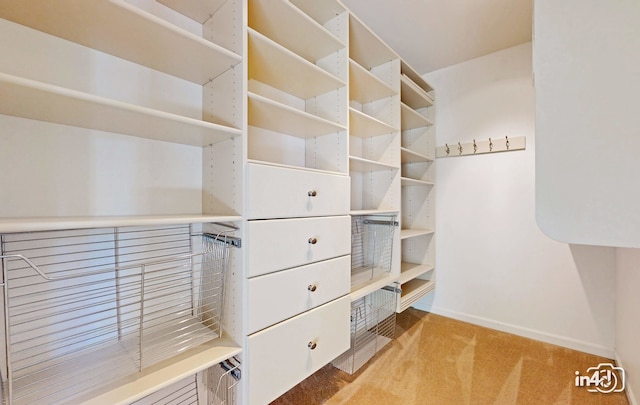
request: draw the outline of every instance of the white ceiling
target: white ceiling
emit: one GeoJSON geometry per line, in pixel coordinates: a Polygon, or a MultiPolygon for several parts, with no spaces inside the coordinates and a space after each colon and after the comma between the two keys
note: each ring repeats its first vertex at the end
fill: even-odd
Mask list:
{"type": "Polygon", "coordinates": [[[533,0],[342,0],[345,5],[416,70],[421,74],[426,73],[523,43],[531,41],[533,0]]]}

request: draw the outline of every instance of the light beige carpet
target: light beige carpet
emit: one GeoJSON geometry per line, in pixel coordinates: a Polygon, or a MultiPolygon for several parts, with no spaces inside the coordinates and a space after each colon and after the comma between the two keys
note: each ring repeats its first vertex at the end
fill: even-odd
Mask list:
{"type": "Polygon", "coordinates": [[[352,377],[328,365],[271,404],[274,405],[342,405],[396,405],[458,405],[567,405],[571,404],[588,405],[629,405],[624,393],[610,393],[588,392],[586,387],[575,387],[576,370],[585,376],[588,368],[611,360],[492,330],[409,308],[397,317],[396,339],[352,377]]]}

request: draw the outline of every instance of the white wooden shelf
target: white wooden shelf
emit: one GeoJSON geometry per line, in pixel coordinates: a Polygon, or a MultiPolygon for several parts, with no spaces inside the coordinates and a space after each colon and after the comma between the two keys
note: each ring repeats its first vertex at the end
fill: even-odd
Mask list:
{"type": "Polygon", "coordinates": [[[290,135],[301,138],[309,138],[346,130],[346,127],[331,121],[316,116],[280,103],[254,93],[248,93],[248,121],[250,125],[290,135]]]}
{"type": "Polygon", "coordinates": [[[402,229],[401,232],[400,236],[401,240],[417,237],[433,234],[434,232],[433,230],[427,229],[402,229]]]}
{"type": "Polygon", "coordinates": [[[353,60],[349,60],[349,80],[350,98],[361,104],[364,104],[398,94],[395,90],[387,84],[370,72],[353,60]]]}
{"type": "Polygon", "coordinates": [[[430,96],[411,81],[404,76],[401,76],[401,98],[402,102],[406,104],[413,109],[417,109],[429,107],[433,105],[433,100],[430,96]]]}
{"type": "Polygon", "coordinates": [[[357,286],[351,291],[350,295],[351,303],[371,293],[380,289],[397,281],[398,277],[397,275],[391,273],[387,273],[389,274],[382,275],[369,281],[366,285],[357,286]]]}
{"type": "Polygon", "coordinates": [[[398,214],[398,210],[388,209],[380,208],[382,209],[369,209],[351,210],[350,213],[351,216],[376,215],[387,215],[391,214],[394,215],[398,214]]]}
{"type": "Polygon", "coordinates": [[[250,0],[248,8],[249,14],[249,26],[288,49],[313,63],[319,59],[346,47],[347,46],[320,24],[289,1],[255,0],[250,0]]]}
{"type": "Polygon", "coordinates": [[[405,61],[401,60],[401,74],[406,76],[407,78],[411,80],[419,87],[424,91],[428,93],[432,92],[434,90],[432,86],[428,83],[409,65],[405,61]]]}
{"type": "Polygon", "coordinates": [[[82,398],[79,403],[85,405],[96,405],[103,404],[122,405],[129,404],[185,378],[241,353],[241,348],[227,337],[223,337],[177,356],[150,368],[137,375],[135,380],[121,385],[109,391],[100,394],[88,399],[82,398]]]}
{"type": "Polygon", "coordinates": [[[109,227],[142,226],[171,225],[198,223],[229,222],[233,222],[242,220],[242,216],[218,215],[149,215],[147,216],[102,216],[80,217],[56,217],[0,218],[0,233],[9,233],[43,231],[71,229],[83,229],[109,227]]]}
{"type": "Polygon", "coordinates": [[[401,147],[401,160],[402,164],[413,163],[433,162],[433,159],[431,157],[421,154],[410,149],[409,148],[401,147]]]}
{"type": "Polygon", "coordinates": [[[343,5],[339,1],[333,0],[325,0],[321,1],[315,0],[288,0],[302,10],[316,21],[322,25],[333,19],[346,11],[343,5]]]}
{"type": "Polygon", "coordinates": [[[402,130],[407,130],[430,126],[434,123],[421,114],[405,104],[406,103],[401,103],[401,122],[402,130]]]}
{"type": "Polygon", "coordinates": [[[349,132],[351,136],[364,138],[373,137],[381,135],[386,135],[397,131],[394,127],[384,122],[359,111],[353,108],[349,108],[349,132]]]}
{"type": "Polygon", "coordinates": [[[398,281],[401,284],[407,283],[407,282],[431,271],[434,270],[434,266],[427,264],[418,264],[414,263],[402,262],[401,265],[401,272],[398,281]]]}
{"type": "Polygon", "coordinates": [[[127,60],[202,85],[226,71],[241,61],[241,57],[230,51],[144,11],[122,0],[100,1],[58,0],[54,2],[26,1],[17,6],[9,1],[0,1],[0,17],[35,29],[127,60]]]}
{"type": "Polygon", "coordinates": [[[249,78],[266,84],[302,99],[307,99],[346,86],[345,82],[252,29],[248,29],[249,35],[249,65],[249,78]]]}
{"type": "Polygon", "coordinates": [[[331,174],[336,175],[347,176],[347,174],[340,172],[327,170],[317,169],[292,165],[278,163],[269,161],[265,161],[254,159],[247,159],[247,163],[252,163],[273,166],[278,167],[298,170],[319,173],[331,174]]]}
{"type": "Polygon", "coordinates": [[[349,171],[360,172],[381,171],[398,169],[398,167],[384,163],[353,156],[349,156],[349,171]]]}
{"type": "Polygon", "coordinates": [[[111,132],[174,143],[196,146],[208,146],[241,135],[241,130],[191,118],[130,104],[6,74],[0,73],[0,113],[13,116],[103,131],[111,132]]]}
{"type": "Polygon", "coordinates": [[[202,24],[210,18],[227,0],[157,0],[157,1],[194,20],[202,24]]]}
{"type": "Polygon", "coordinates": [[[367,69],[370,69],[388,62],[399,58],[395,52],[390,48],[375,34],[368,29],[359,19],[350,14],[349,29],[349,56],[359,64],[367,69]]]}
{"type": "Polygon", "coordinates": [[[405,177],[401,177],[401,186],[420,186],[424,187],[429,186],[433,186],[434,184],[435,183],[427,181],[412,179],[414,178],[405,177]]]}
{"type": "Polygon", "coordinates": [[[435,283],[434,281],[419,279],[413,279],[401,285],[402,291],[401,297],[398,301],[398,305],[397,312],[401,312],[405,310],[427,294],[435,289],[435,283]]]}

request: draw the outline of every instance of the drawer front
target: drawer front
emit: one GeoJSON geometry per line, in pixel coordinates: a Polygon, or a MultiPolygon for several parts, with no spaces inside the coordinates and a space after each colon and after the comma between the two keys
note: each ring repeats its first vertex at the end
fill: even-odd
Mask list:
{"type": "Polygon", "coordinates": [[[350,256],[345,256],[249,279],[248,284],[248,333],[250,334],[345,295],[350,292],[350,256]]]}
{"type": "Polygon", "coordinates": [[[282,218],[339,215],[349,214],[350,180],[348,176],[336,175],[257,164],[248,164],[248,219],[282,218]]]}
{"type": "Polygon", "coordinates": [[[350,216],[306,218],[256,221],[248,221],[248,277],[256,276],[312,263],[349,254],[351,247],[350,237],[351,233],[350,216]]]}
{"type": "Polygon", "coordinates": [[[343,297],[250,336],[248,340],[247,355],[249,398],[248,404],[267,404],[328,363],[348,349],[350,345],[350,297],[343,297]]]}

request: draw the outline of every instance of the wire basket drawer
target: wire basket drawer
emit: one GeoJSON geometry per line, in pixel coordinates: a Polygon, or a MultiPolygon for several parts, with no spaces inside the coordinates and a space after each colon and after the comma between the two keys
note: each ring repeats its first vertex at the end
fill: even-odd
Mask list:
{"type": "Polygon", "coordinates": [[[237,359],[232,358],[188,377],[165,388],[159,390],[133,403],[132,405],[236,405],[238,396],[237,387],[241,377],[240,364],[237,359]]]}
{"type": "Polygon", "coordinates": [[[352,290],[390,272],[392,264],[393,236],[395,228],[398,224],[395,215],[384,216],[382,215],[374,216],[352,216],[352,235],[351,272],[351,282],[352,290]]]}
{"type": "Polygon", "coordinates": [[[191,227],[186,225],[159,228],[139,227],[41,232],[2,235],[2,246],[6,329],[4,338],[7,354],[2,374],[4,402],[12,404],[41,404],[68,403],[75,397],[119,380],[134,379],[139,371],[184,351],[220,337],[223,297],[224,273],[228,257],[228,245],[218,239],[206,236],[193,237],[191,227]]]}
{"type": "Polygon", "coordinates": [[[354,373],[367,363],[372,357],[395,338],[397,292],[393,290],[382,289],[373,292],[351,303],[351,348],[341,355],[332,362],[333,366],[350,374],[354,373]]]}

